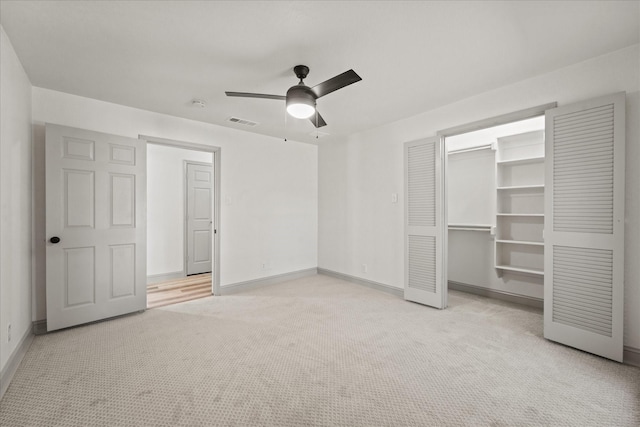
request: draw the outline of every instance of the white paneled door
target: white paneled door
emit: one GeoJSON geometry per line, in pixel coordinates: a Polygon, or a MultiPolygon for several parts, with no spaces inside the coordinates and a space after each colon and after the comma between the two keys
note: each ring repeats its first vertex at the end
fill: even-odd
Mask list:
{"type": "Polygon", "coordinates": [[[47,329],[51,331],[146,309],[146,145],[145,141],[56,125],[46,124],[46,267],[47,329]]]}
{"type": "Polygon", "coordinates": [[[625,93],[620,93],[584,102],[548,110],[546,114],[546,156],[545,227],[544,334],[545,338],[621,362],[623,358],[624,231],[625,93]]]}
{"type": "Polygon", "coordinates": [[[186,214],[187,232],[186,244],[187,248],[187,275],[204,273],[212,271],[212,226],[213,222],[212,213],[213,187],[213,169],[211,164],[207,164],[188,162],[186,166],[187,174],[187,210],[186,214]]]}
{"type": "Polygon", "coordinates": [[[443,229],[442,155],[441,141],[437,138],[405,143],[405,278],[404,299],[442,309],[446,307],[446,296],[443,263],[444,246],[443,229]]]}

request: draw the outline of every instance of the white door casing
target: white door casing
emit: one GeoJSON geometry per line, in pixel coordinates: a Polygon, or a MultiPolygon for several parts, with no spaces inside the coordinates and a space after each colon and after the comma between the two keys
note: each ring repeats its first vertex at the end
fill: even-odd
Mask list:
{"type": "Polygon", "coordinates": [[[46,261],[47,327],[50,331],[146,309],[146,143],[140,140],[51,124],[46,124],[46,261]],[[53,236],[61,240],[57,243],[52,243],[53,236]]]}
{"type": "Polygon", "coordinates": [[[405,276],[404,299],[442,309],[446,307],[446,296],[443,258],[445,242],[443,236],[444,225],[443,198],[443,171],[442,142],[439,137],[405,143],[405,276]]]}
{"type": "Polygon", "coordinates": [[[213,186],[214,174],[212,164],[201,163],[186,161],[186,222],[186,253],[187,261],[186,275],[212,272],[212,229],[213,220],[212,216],[213,186]]]}
{"type": "Polygon", "coordinates": [[[546,112],[545,213],[545,227],[544,334],[545,338],[621,362],[623,357],[624,240],[625,93],[611,95],[550,110],[546,112]]]}
{"type": "MultiPolygon", "coordinates": [[[[221,170],[222,156],[220,147],[162,138],[148,135],[139,135],[139,138],[149,143],[166,146],[212,153],[213,172],[214,172],[213,182],[214,186],[213,193],[213,226],[214,232],[211,244],[212,260],[212,293],[220,296],[220,238],[222,234],[222,229],[220,220],[221,216],[220,214],[221,204],[220,198],[221,170]]],[[[183,241],[186,249],[186,222],[183,241]]],[[[186,274],[186,261],[183,270],[186,274]]]]}

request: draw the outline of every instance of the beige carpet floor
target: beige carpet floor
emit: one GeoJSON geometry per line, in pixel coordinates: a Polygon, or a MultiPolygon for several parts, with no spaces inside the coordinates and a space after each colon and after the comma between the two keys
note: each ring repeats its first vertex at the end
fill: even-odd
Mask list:
{"type": "Polygon", "coordinates": [[[0,426],[447,426],[640,426],[640,369],[626,366],[543,340],[541,311],[452,291],[448,310],[438,311],[387,294],[325,276],[318,275],[229,296],[205,298],[108,321],[36,337],[0,405],[0,426]]]}

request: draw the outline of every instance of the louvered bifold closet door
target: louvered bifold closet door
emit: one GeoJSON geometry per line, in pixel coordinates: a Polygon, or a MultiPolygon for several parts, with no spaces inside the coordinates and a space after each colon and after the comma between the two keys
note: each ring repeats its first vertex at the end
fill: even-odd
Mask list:
{"type": "Polygon", "coordinates": [[[546,114],[546,152],[545,231],[544,336],[549,339],[621,362],[623,355],[624,231],[624,161],[625,139],[625,93],[620,93],[581,103],[549,110],[546,114]]]}
{"type": "Polygon", "coordinates": [[[439,308],[446,307],[446,293],[443,289],[443,237],[442,202],[442,169],[441,144],[438,138],[405,143],[405,286],[404,293],[405,299],[439,308]]]}

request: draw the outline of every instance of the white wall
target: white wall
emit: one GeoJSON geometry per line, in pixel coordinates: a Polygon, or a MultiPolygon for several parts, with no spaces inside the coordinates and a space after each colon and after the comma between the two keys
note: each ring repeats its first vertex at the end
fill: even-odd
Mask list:
{"type": "Polygon", "coordinates": [[[7,362],[20,342],[31,330],[31,276],[32,265],[31,200],[31,84],[3,28],[0,27],[0,200],[1,210],[0,233],[0,373],[4,369],[7,362]],[[9,342],[8,329],[11,324],[11,339],[9,342]]]}
{"type": "MultiPolygon", "coordinates": [[[[47,122],[136,138],[141,134],[156,137],[221,147],[221,215],[220,222],[221,286],[317,267],[317,146],[282,140],[218,126],[34,87],[33,91],[35,212],[41,212],[44,207],[44,162],[43,157],[44,123],[47,122]],[[262,264],[267,263],[268,267],[263,269],[262,264]]],[[[46,319],[44,268],[44,243],[36,246],[35,319],[46,319]]],[[[44,242],[44,214],[37,214],[35,221],[36,242],[44,242]]]]}
{"type": "Polygon", "coordinates": [[[354,135],[343,141],[328,141],[319,147],[319,240],[318,267],[401,288],[403,287],[403,146],[404,142],[432,136],[441,130],[555,101],[562,105],[620,91],[627,91],[626,220],[625,265],[625,345],[640,348],[640,210],[640,162],[639,123],[640,113],[639,44],[603,56],[495,90],[477,95],[407,119],[354,135]],[[398,203],[391,203],[391,192],[400,194],[398,203]],[[368,273],[363,273],[360,266],[368,263],[368,273]]]}
{"type": "Polygon", "coordinates": [[[191,160],[206,163],[212,163],[213,159],[212,153],[191,150],[153,144],[147,144],[147,276],[161,275],[184,272],[184,205],[185,181],[184,160],[191,160]]]}

